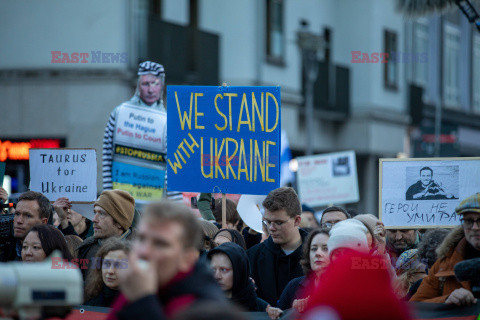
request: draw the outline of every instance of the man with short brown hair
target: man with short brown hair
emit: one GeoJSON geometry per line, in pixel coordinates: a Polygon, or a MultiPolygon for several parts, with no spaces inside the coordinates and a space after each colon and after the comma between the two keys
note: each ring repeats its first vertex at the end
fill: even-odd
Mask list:
{"type": "Polygon", "coordinates": [[[202,235],[200,225],[190,209],[182,205],[166,201],[150,204],[145,210],[138,226],[138,237],[134,242],[133,249],[130,255],[128,268],[118,271],[122,294],[114,304],[108,319],[160,319],[171,318],[181,311],[188,308],[197,303],[208,301],[225,302],[224,294],[216,283],[210,271],[204,262],[198,262],[199,252],[197,247],[202,235]]]}
{"type": "Polygon", "coordinates": [[[303,271],[299,262],[302,256],[302,244],[308,234],[299,228],[301,220],[301,206],[297,195],[293,188],[283,187],[274,190],[269,193],[263,203],[265,210],[263,222],[268,229],[270,236],[266,241],[254,246],[247,251],[251,268],[252,276],[258,288],[257,293],[258,297],[266,301],[272,306],[276,306],[278,300],[283,290],[290,280],[303,275],[303,271]]]}
{"type": "Polygon", "coordinates": [[[322,212],[322,218],[321,216],[320,224],[322,228],[330,229],[337,223],[351,218],[350,214],[344,209],[340,207],[335,206],[331,206],[327,208],[322,212]]]}
{"type": "Polygon", "coordinates": [[[32,191],[28,191],[21,194],[18,200],[16,207],[14,219],[14,236],[16,240],[16,244],[15,247],[11,246],[3,252],[0,252],[0,262],[17,261],[21,261],[22,242],[32,227],[38,224],[46,224],[51,214],[53,214],[53,208],[48,199],[41,193],[32,191]]]}

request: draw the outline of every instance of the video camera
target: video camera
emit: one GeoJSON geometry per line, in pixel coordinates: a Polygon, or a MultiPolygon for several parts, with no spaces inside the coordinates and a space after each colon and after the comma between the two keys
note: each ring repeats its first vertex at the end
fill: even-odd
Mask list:
{"type": "Polygon", "coordinates": [[[14,203],[0,203],[0,209],[6,209],[15,208],[16,206],[16,204],[14,203]]]}
{"type": "Polygon", "coordinates": [[[14,214],[3,214],[1,215],[0,216],[0,243],[3,243],[3,241],[9,238],[13,238],[13,226],[14,214]]]}
{"type": "MultiPolygon", "coordinates": [[[[32,263],[12,262],[0,264],[0,307],[8,317],[10,312],[17,315],[21,319],[39,319],[51,317],[64,317],[72,310],[72,306],[83,304],[83,280],[80,270],[76,269],[52,269],[52,259],[48,257],[45,261],[38,263],[32,263]]],[[[59,251],[55,251],[51,256],[57,258],[61,256],[59,251]]]]}
{"type": "Polygon", "coordinates": [[[14,237],[14,231],[13,226],[14,214],[0,214],[0,254],[6,251],[11,247],[15,247],[16,241],[14,237]]]}
{"type": "Polygon", "coordinates": [[[471,290],[475,298],[480,298],[480,258],[475,258],[473,259],[468,259],[460,262],[455,265],[454,268],[455,275],[458,281],[462,282],[465,281],[469,281],[471,285],[471,290]]]}

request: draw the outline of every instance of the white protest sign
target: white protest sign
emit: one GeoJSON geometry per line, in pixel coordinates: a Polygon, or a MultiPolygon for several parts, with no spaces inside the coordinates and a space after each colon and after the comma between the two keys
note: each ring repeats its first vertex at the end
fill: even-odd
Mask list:
{"type": "Polygon", "coordinates": [[[480,191],[480,158],[428,158],[418,159],[380,159],[379,176],[380,183],[379,212],[380,218],[386,227],[397,228],[411,228],[446,227],[459,225],[459,217],[455,213],[455,208],[462,200],[480,191]]]}
{"type": "Polygon", "coordinates": [[[91,202],[96,200],[97,192],[97,166],[96,153],[95,149],[29,149],[30,161],[30,170],[31,190],[39,192],[43,194],[51,201],[55,201],[61,197],[67,197],[70,201],[85,202],[91,202]]]}
{"type": "Polygon", "coordinates": [[[242,195],[239,200],[237,206],[237,210],[240,216],[247,226],[259,233],[263,233],[262,224],[262,220],[263,216],[262,212],[263,208],[262,206],[263,200],[267,197],[262,195],[242,195]]]}
{"type": "Polygon", "coordinates": [[[359,198],[357,175],[355,152],[353,151],[342,152],[311,156],[301,157],[297,158],[298,162],[297,181],[300,198],[301,202],[313,207],[334,204],[350,203],[357,202],[359,198]]]}
{"type": "Polygon", "coordinates": [[[115,134],[115,144],[117,145],[134,146],[139,149],[159,151],[160,152],[166,153],[167,140],[166,142],[167,125],[165,113],[154,109],[147,110],[128,104],[123,104],[119,109],[117,114],[118,118],[116,123],[115,134]]]}

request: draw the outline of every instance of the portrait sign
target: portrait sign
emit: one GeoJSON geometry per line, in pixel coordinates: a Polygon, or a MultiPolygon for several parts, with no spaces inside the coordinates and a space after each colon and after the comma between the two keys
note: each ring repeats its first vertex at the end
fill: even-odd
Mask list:
{"type": "Polygon", "coordinates": [[[464,199],[480,191],[480,158],[429,158],[417,159],[380,159],[380,169],[379,182],[380,186],[379,209],[380,218],[386,227],[401,228],[451,227],[460,224],[459,217],[455,213],[455,207],[464,199]]]}

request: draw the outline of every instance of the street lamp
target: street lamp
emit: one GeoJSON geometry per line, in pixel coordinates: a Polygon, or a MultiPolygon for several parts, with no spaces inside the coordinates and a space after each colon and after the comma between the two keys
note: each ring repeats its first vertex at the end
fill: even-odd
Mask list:
{"type": "Polygon", "coordinates": [[[302,20],[300,23],[300,28],[297,34],[297,44],[301,50],[302,58],[302,63],[306,79],[304,96],[306,125],[306,155],[311,155],[313,152],[313,92],[314,84],[318,74],[318,52],[324,45],[324,40],[322,36],[309,31],[308,21],[302,20]]]}

